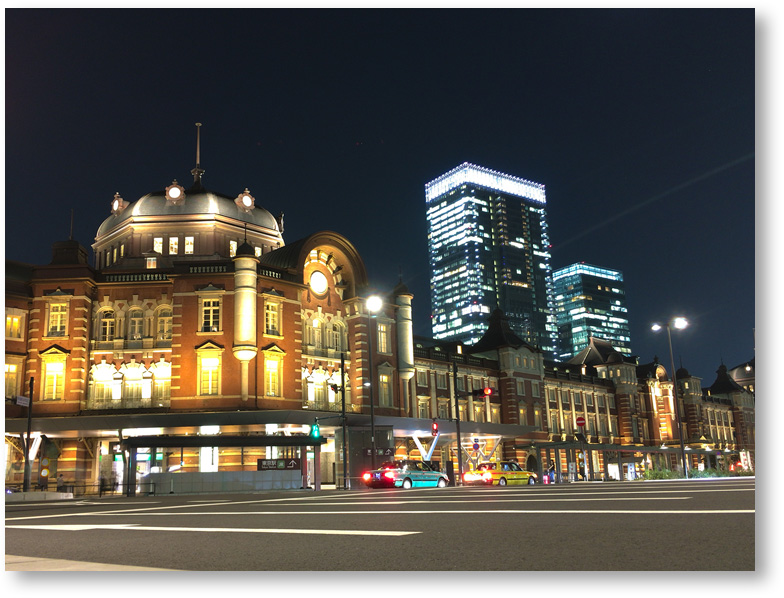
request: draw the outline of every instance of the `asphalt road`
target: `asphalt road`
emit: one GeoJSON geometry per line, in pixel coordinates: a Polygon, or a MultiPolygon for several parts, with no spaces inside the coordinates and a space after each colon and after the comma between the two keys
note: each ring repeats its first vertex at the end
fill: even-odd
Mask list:
{"type": "Polygon", "coordinates": [[[6,504],[5,555],[76,561],[162,569],[212,571],[476,571],[648,571],[671,570],[718,571],[753,571],[755,567],[755,479],[749,478],[682,481],[585,483],[495,488],[480,487],[406,490],[294,491],[236,495],[165,496],[6,504]]]}

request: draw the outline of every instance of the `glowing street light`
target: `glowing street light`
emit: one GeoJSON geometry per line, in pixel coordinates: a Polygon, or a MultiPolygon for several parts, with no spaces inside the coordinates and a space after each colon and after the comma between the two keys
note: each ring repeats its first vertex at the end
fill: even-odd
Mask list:
{"type": "Polygon", "coordinates": [[[685,452],[681,419],[680,414],[680,406],[678,400],[676,370],[675,372],[671,335],[671,328],[684,329],[688,326],[688,321],[682,317],[677,317],[663,326],[655,322],[651,328],[655,333],[666,327],[671,361],[673,386],[674,408],[675,408],[681,454],[682,465],[685,478],[689,477],[685,452]]]}
{"type": "Polygon", "coordinates": [[[366,306],[368,313],[368,330],[369,352],[369,392],[370,408],[371,430],[371,469],[376,470],[376,447],[373,390],[373,341],[372,343],[373,333],[371,323],[375,318],[375,314],[379,312],[383,305],[382,299],[376,295],[371,295],[366,302],[366,306]]]}

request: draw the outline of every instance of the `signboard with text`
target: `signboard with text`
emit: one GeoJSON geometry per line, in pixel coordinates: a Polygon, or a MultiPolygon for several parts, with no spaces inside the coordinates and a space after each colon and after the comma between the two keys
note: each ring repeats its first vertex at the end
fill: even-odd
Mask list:
{"type": "Polygon", "coordinates": [[[301,469],[301,459],[297,458],[279,458],[275,459],[257,459],[257,471],[268,470],[294,470],[301,469]]]}
{"type": "MultiPolygon", "coordinates": [[[[380,448],[376,447],[376,455],[386,457],[393,457],[395,451],[391,448],[380,448]]],[[[363,448],[363,454],[367,457],[371,457],[373,452],[372,448],[363,448]]]]}

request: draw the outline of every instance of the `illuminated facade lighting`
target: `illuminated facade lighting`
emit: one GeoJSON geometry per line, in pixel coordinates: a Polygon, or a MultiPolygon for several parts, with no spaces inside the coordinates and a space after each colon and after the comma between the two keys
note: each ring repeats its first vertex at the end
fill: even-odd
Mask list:
{"type": "Polygon", "coordinates": [[[631,343],[623,275],[621,271],[580,263],[576,263],[554,271],[553,280],[555,295],[555,313],[559,336],[560,360],[568,360],[589,345],[590,336],[610,342],[617,351],[627,356],[631,355],[631,343]]]}
{"type": "Polygon", "coordinates": [[[557,335],[555,324],[549,235],[545,209],[546,198],[544,185],[468,163],[464,163],[425,185],[431,277],[432,327],[434,339],[457,339],[466,344],[474,344],[485,333],[490,313],[497,307],[504,311],[514,332],[527,342],[542,349],[553,360],[557,353],[557,335]]]}

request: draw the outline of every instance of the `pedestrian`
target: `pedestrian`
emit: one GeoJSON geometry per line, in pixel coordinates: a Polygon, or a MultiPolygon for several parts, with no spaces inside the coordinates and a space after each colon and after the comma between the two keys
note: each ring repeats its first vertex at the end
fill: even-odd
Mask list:
{"type": "Polygon", "coordinates": [[[57,478],[57,491],[60,492],[64,492],[65,490],[65,481],[62,473],[60,473],[57,478]]]}

